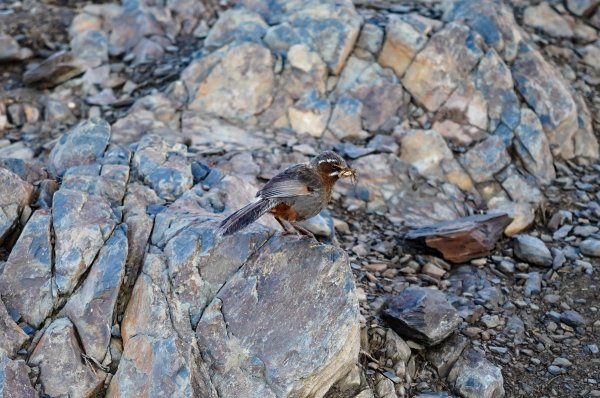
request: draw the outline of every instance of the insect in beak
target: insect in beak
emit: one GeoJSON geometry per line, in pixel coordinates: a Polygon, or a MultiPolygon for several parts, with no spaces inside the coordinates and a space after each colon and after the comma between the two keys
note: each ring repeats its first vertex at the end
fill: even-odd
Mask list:
{"type": "Polygon", "coordinates": [[[350,177],[353,185],[356,185],[357,179],[356,175],[356,171],[352,169],[348,168],[340,172],[340,177],[350,177]]]}

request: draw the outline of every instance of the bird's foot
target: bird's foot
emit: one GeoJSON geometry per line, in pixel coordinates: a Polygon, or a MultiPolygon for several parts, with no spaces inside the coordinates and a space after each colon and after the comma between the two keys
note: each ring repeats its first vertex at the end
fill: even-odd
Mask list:
{"type": "Polygon", "coordinates": [[[306,236],[318,242],[318,241],[314,234],[310,231],[305,228],[295,224],[292,224],[294,228],[298,231],[300,235],[306,236]]]}

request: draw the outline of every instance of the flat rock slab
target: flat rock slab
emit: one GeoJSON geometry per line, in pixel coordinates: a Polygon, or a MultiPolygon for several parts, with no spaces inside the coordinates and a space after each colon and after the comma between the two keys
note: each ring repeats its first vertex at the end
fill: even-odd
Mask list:
{"type": "Polygon", "coordinates": [[[322,397],[339,376],[346,374],[355,364],[359,347],[358,305],[353,281],[345,252],[330,246],[316,244],[309,239],[275,237],[269,240],[252,260],[244,265],[224,286],[203,314],[196,331],[200,347],[211,371],[211,380],[221,396],[270,397],[322,397]]]}
{"type": "Polygon", "coordinates": [[[51,226],[51,215],[49,209],[40,209],[33,214],[23,230],[8,259],[0,276],[0,290],[2,298],[8,307],[17,311],[23,319],[33,326],[37,328],[52,311],[56,297],[56,289],[53,285],[52,276],[52,247],[50,230],[51,226]]]}
{"type": "Polygon", "coordinates": [[[390,301],[383,312],[383,317],[398,334],[406,338],[413,339],[429,346],[438,344],[455,331],[460,323],[460,319],[456,310],[448,301],[443,293],[433,289],[417,287],[412,287],[406,289],[390,301]]]}
{"type": "Polygon", "coordinates": [[[428,247],[439,251],[446,260],[456,263],[460,263],[489,254],[502,234],[503,231],[513,220],[505,214],[489,214],[464,217],[453,221],[443,222],[420,228],[412,229],[405,235],[406,239],[420,242],[428,247]]]}

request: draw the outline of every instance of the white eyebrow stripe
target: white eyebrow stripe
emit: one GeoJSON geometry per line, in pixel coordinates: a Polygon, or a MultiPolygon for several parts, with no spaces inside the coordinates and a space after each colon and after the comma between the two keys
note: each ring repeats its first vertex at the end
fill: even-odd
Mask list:
{"type": "Polygon", "coordinates": [[[339,161],[336,159],[323,159],[325,160],[321,160],[317,163],[320,164],[326,162],[331,163],[335,163],[339,161]]]}
{"type": "Polygon", "coordinates": [[[337,171],[330,173],[329,176],[335,176],[339,175],[339,171],[337,171]]]}

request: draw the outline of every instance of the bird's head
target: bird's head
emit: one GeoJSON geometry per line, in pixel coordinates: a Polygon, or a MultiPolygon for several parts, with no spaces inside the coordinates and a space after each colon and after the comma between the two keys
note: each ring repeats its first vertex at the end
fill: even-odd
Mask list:
{"type": "Polygon", "coordinates": [[[325,151],[320,154],[311,160],[311,164],[322,176],[331,178],[332,180],[336,180],[339,178],[346,178],[350,177],[355,184],[356,180],[356,171],[350,168],[342,157],[333,151],[325,151]]]}

